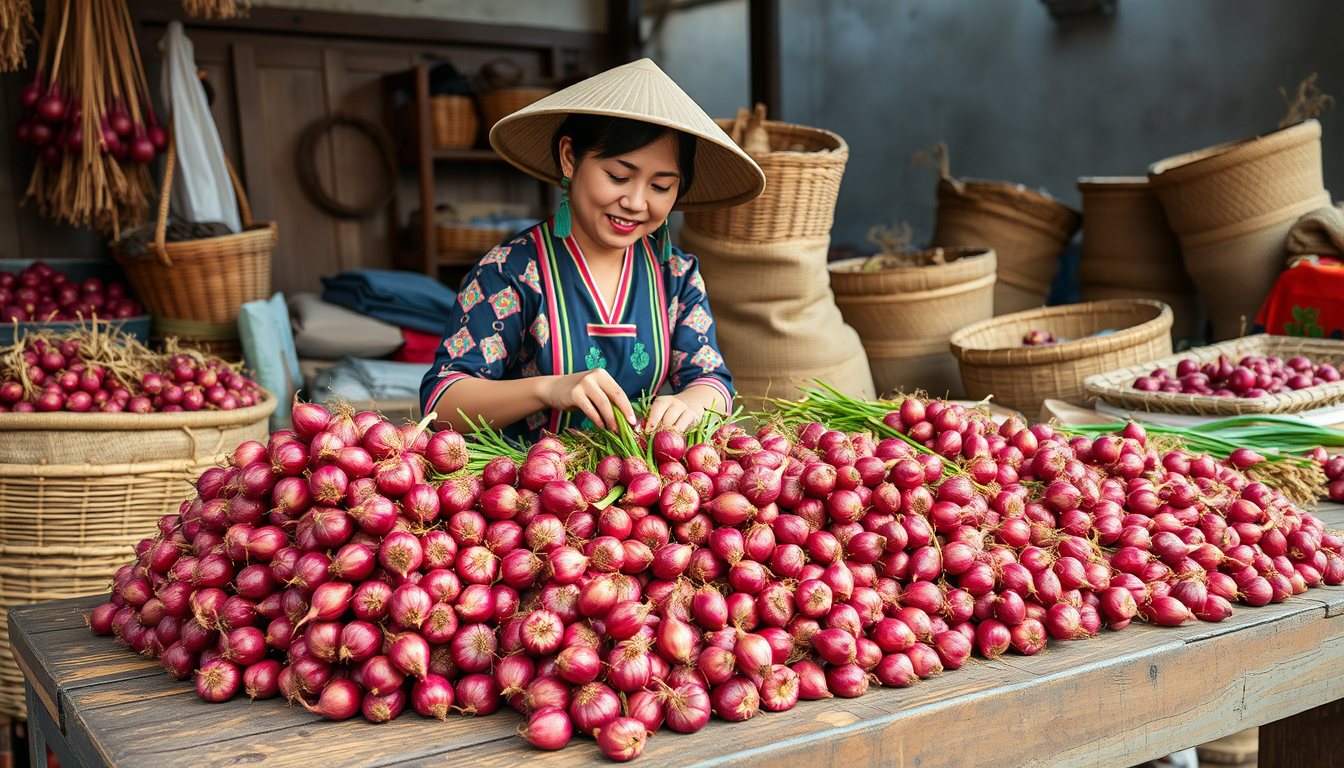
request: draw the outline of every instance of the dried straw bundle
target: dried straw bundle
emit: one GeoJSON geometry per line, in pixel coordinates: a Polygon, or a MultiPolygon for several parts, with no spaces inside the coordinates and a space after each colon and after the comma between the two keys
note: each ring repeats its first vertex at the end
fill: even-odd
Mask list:
{"type": "Polygon", "coordinates": [[[183,6],[186,13],[192,17],[214,19],[226,19],[246,17],[251,7],[251,3],[246,0],[183,0],[183,6]]]}
{"type": "Polygon", "coordinates": [[[30,0],[3,0],[0,4],[0,72],[18,71],[26,65],[25,48],[35,36],[34,20],[30,0]]]}

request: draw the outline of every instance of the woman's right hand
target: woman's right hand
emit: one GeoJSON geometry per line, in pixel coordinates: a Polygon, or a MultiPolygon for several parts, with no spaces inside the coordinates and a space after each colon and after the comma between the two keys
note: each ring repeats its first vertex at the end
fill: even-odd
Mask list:
{"type": "Polygon", "coordinates": [[[624,418],[631,427],[636,423],[635,415],[627,396],[611,375],[604,369],[599,368],[567,375],[550,377],[549,385],[543,388],[542,399],[547,407],[569,412],[579,410],[595,425],[614,431],[619,429],[618,418],[624,418]]]}

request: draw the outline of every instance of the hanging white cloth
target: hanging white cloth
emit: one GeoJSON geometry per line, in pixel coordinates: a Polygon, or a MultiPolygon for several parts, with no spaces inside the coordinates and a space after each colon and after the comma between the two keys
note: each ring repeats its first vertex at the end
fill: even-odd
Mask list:
{"type": "Polygon", "coordinates": [[[172,118],[177,168],[171,191],[171,210],[175,217],[191,222],[222,222],[234,233],[242,230],[237,201],[226,167],[222,143],[197,74],[193,44],[187,37],[180,22],[172,21],[163,40],[164,55],[161,81],[163,102],[172,118]]]}

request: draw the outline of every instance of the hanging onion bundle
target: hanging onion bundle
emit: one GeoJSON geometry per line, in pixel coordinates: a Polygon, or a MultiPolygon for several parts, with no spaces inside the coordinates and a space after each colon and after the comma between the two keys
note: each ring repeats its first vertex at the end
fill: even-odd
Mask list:
{"type": "Polygon", "coordinates": [[[89,227],[109,235],[147,220],[154,186],[146,165],[167,148],[168,134],[159,124],[150,102],[150,95],[127,6],[123,0],[54,0],[48,2],[35,80],[23,89],[19,100],[26,113],[15,128],[15,139],[39,148],[40,162],[36,165],[24,200],[35,199],[41,213],[60,222],[89,227]]]}

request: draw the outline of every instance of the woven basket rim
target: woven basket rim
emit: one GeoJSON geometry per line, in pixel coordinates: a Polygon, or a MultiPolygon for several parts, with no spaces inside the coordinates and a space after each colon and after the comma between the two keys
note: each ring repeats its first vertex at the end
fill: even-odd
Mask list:
{"type": "MultiPolygon", "coordinates": [[[[826,152],[812,151],[774,150],[767,154],[752,157],[760,164],[761,160],[774,161],[789,159],[847,158],[849,151],[848,145],[844,138],[834,132],[821,128],[766,119],[763,124],[768,133],[773,129],[777,132],[790,132],[802,134],[812,134],[824,144],[829,145],[826,152]]],[[[730,129],[735,120],[720,118],[715,121],[726,131],[730,129]]]]}
{"type": "MultiPolygon", "coordinates": [[[[938,270],[957,264],[967,264],[995,253],[994,249],[986,246],[949,246],[940,248],[946,253],[951,252],[957,255],[945,263],[916,266],[884,268],[868,273],[861,273],[845,267],[859,266],[870,258],[865,256],[837,260],[826,264],[829,272],[854,276],[865,274],[877,276],[895,273],[909,274],[925,270],[938,270]]],[[[929,248],[917,253],[924,253],[939,249],[929,248]]]]}
{"type": "MultiPolygon", "coordinates": [[[[164,249],[172,259],[176,259],[201,247],[211,247],[255,240],[268,240],[275,241],[278,237],[278,222],[269,222],[256,222],[245,227],[242,231],[213,237],[165,243],[164,249]]],[[[125,252],[121,239],[111,243],[111,248],[119,261],[137,261],[151,257],[158,251],[158,245],[153,242],[147,243],[145,253],[133,254],[125,252]]]]}
{"type": "Polygon", "coordinates": [[[1081,359],[1128,348],[1147,340],[1169,333],[1174,317],[1171,309],[1166,303],[1145,299],[1113,299],[1100,301],[1041,308],[999,316],[960,329],[949,338],[951,353],[961,361],[978,365],[1045,365],[1081,359]],[[1090,314],[1123,309],[1129,307],[1145,307],[1157,310],[1156,316],[1103,337],[1081,339],[1033,348],[1025,347],[988,349],[963,346],[967,337],[998,325],[1075,314],[1090,314]]]}
{"type": "Polygon", "coordinates": [[[1139,410],[1192,415],[1223,415],[1296,413],[1344,401],[1344,381],[1333,382],[1288,393],[1257,398],[1232,398],[1159,392],[1143,392],[1128,386],[1134,379],[1160,367],[1174,368],[1181,360],[1194,358],[1202,362],[1217,360],[1219,355],[1227,355],[1230,359],[1252,354],[1284,356],[1284,352],[1335,356],[1344,360],[1344,341],[1256,334],[1201,347],[1193,348],[1156,360],[1088,377],[1083,383],[1085,391],[1114,406],[1139,410]]]}
{"type": "Polygon", "coordinates": [[[1101,191],[1128,191],[1148,188],[1150,182],[1148,176],[1080,176],[1077,180],[1077,185],[1080,190],[1101,191]]]}
{"type": "Polygon", "coordinates": [[[1269,133],[1224,143],[1163,159],[1152,164],[1147,171],[1152,185],[1172,185],[1186,182],[1315,141],[1319,142],[1322,134],[1320,122],[1313,118],[1269,133]]]}
{"type": "Polygon", "coordinates": [[[225,455],[211,454],[198,459],[162,459],[137,463],[103,464],[82,463],[78,464],[0,464],[0,477],[11,478],[53,478],[66,477],[78,479],[96,476],[119,477],[148,474],[175,474],[199,467],[215,467],[225,455]]]}
{"type": "Polygon", "coordinates": [[[1044,190],[1031,187],[1018,182],[968,177],[957,177],[956,181],[960,183],[960,187],[947,179],[939,179],[941,185],[957,190],[960,197],[975,197],[965,194],[964,190],[975,188],[990,188],[1000,192],[1038,202],[1051,204],[1076,216],[1079,213],[1058,198],[1044,190]]]}
{"type": "Polygon", "coordinates": [[[267,418],[278,408],[278,398],[262,388],[263,401],[254,405],[229,411],[217,410],[189,412],[136,414],[132,413],[76,413],[64,412],[0,413],[0,432],[13,431],[71,431],[75,430],[101,432],[168,430],[187,428],[223,427],[250,424],[267,418]]]}

